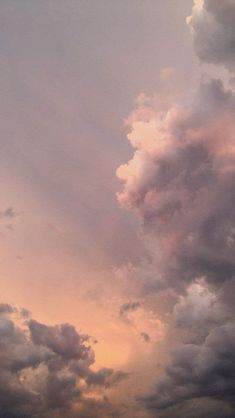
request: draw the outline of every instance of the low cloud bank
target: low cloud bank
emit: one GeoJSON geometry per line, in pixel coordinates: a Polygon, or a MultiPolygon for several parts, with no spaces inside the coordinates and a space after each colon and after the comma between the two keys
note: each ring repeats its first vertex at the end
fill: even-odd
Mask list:
{"type": "Polygon", "coordinates": [[[129,376],[126,373],[105,368],[95,371],[91,368],[95,360],[94,352],[89,344],[89,336],[78,333],[72,325],[68,324],[49,326],[32,319],[25,320],[25,315],[8,304],[0,304],[0,416],[5,418],[34,417],[42,418],[61,417],[102,417],[119,416],[121,412],[117,412],[105,394],[100,389],[110,388],[129,376]],[[97,387],[99,396],[96,394],[97,387]]]}

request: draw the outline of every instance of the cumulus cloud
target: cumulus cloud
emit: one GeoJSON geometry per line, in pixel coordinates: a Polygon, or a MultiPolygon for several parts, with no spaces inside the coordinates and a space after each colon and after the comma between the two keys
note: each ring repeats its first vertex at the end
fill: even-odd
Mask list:
{"type": "Polygon", "coordinates": [[[95,371],[91,368],[95,360],[93,351],[89,344],[89,337],[77,332],[75,328],[69,324],[50,326],[40,323],[32,319],[25,321],[25,315],[7,304],[0,304],[0,311],[0,416],[6,418],[20,417],[57,418],[65,416],[71,418],[76,416],[83,417],[104,417],[113,416],[115,409],[104,394],[94,398],[95,387],[108,388],[112,387],[128,377],[127,373],[105,368],[95,371]]]}
{"type": "MultiPolygon", "coordinates": [[[[226,90],[220,80],[213,80],[206,82],[202,82],[193,99],[174,104],[167,109],[160,110],[154,107],[149,111],[151,99],[145,112],[134,111],[130,120],[130,131],[128,139],[135,151],[132,160],[118,168],[117,175],[124,183],[124,188],[118,195],[118,200],[122,206],[135,211],[140,216],[144,233],[150,237],[155,258],[154,263],[157,267],[155,277],[161,277],[161,281],[178,295],[178,300],[172,308],[172,326],[177,333],[177,327],[183,330],[186,343],[173,354],[173,359],[166,370],[166,379],[159,384],[153,394],[145,397],[146,406],[151,409],[163,409],[162,416],[168,416],[169,408],[179,407],[195,400],[209,398],[212,403],[220,401],[230,411],[232,401],[234,382],[234,370],[231,365],[234,361],[233,346],[235,330],[231,321],[234,317],[235,227],[234,203],[235,199],[235,120],[234,115],[235,97],[232,91],[226,90]],[[224,353],[220,350],[223,341],[224,353]]],[[[205,414],[207,402],[200,402],[200,415],[205,414]]],[[[186,411],[181,409],[173,416],[184,416],[186,411]]]]}
{"type": "Polygon", "coordinates": [[[235,176],[234,161],[234,134],[235,122],[233,112],[235,101],[233,94],[229,91],[225,91],[220,81],[214,80],[201,85],[192,105],[174,105],[165,112],[158,112],[149,120],[138,120],[133,123],[128,138],[135,149],[134,158],[117,170],[118,177],[124,181],[124,190],[118,194],[119,202],[124,206],[135,210],[140,214],[146,231],[157,237],[156,244],[160,264],[164,261],[165,277],[170,278],[177,285],[195,278],[204,276],[215,283],[231,279],[234,273],[234,219],[233,203],[235,198],[233,185],[235,176]]]}
{"type": "Polygon", "coordinates": [[[209,63],[218,64],[222,64],[230,70],[235,71],[235,32],[234,28],[235,14],[235,2],[232,0],[195,0],[192,14],[187,18],[187,22],[191,30],[197,55],[200,59],[209,63]]]}
{"type": "MultiPolygon", "coordinates": [[[[165,409],[176,404],[197,398],[211,398],[217,400],[227,401],[233,404],[234,400],[235,374],[235,357],[235,325],[234,322],[216,328],[210,332],[202,345],[186,344],[172,352],[172,360],[166,370],[167,377],[164,381],[159,383],[156,391],[145,398],[148,408],[165,409]]],[[[223,416],[223,403],[220,407],[220,417],[223,416]]]]}
{"type": "MultiPolygon", "coordinates": [[[[201,83],[192,99],[186,98],[174,104],[163,100],[162,105],[152,98],[141,95],[136,107],[127,120],[129,127],[128,141],[135,151],[132,159],[118,168],[117,175],[124,185],[123,190],[117,194],[118,200],[123,207],[135,211],[140,217],[144,234],[151,245],[150,259],[153,270],[151,287],[141,288],[143,297],[154,288],[154,281],[158,290],[169,288],[176,296],[176,301],[172,300],[172,311],[169,317],[169,334],[181,344],[173,350],[171,360],[165,370],[165,375],[155,386],[152,392],[142,398],[154,417],[209,417],[229,418],[234,416],[235,382],[235,326],[234,321],[235,273],[235,214],[234,210],[235,194],[235,93],[231,90],[226,90],[221,80],[214,79],[201,83]],[[159,289],[159,277],[162,284],[159,289]]],[[[235,69],[235,0],[195,0],[191,16],[186,19],[192,34],[197,55],[203,61],[224,66],[233,73],[235,69]]]]}
{"type": "Polygon", "coordinates": [[[209,290],[206,284],[202,278],[201,280],[195,281],[187,290],[186,295],[179,297],[179,301],[174,305],[173,313],[177,326],[186,327],[190,327],[203,325],[204,330],[206,321],[218,323],[220,319],[224,320],[223,309],[224,307],[220,305],[215,294],[209,290]]]}
{"type": "Polygon", "coordinates": [[[13,307],[9,304],[4,303],[0,303],[0,314],[8,313],[9,314],[14,312],[14,311],[13,307]]]}

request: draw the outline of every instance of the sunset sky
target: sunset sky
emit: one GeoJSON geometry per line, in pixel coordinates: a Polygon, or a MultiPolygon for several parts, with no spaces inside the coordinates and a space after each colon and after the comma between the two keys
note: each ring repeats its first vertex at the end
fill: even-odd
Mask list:
{"type": "Polygon", "coordinates": [[[235,0],[0,0],[0,11],[1,161],[0,248],[0,418],[233,418],[235,414],[235,325],[234,321],[235,265],[235,0]]]}

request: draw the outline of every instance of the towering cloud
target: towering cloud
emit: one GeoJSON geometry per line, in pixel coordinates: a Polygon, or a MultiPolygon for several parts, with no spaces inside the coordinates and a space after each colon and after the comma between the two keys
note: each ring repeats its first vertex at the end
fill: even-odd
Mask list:
{"type": "Polygon", "coordinates": [[[222,284],[233,277],[234,269],[234,212],[233,208],[235,196],[234,186],[235,174],[235,158],[234,135],[235,124],[234,115],[235,98],[231,91],[226,91],[217,79],[201,85],[191,105],[174,105],[165,112],[158,111],[147,120],[134,120],[131,132],[128,137],[135,150],[133,159],[118,169],[117,174],[125,183],[123,192],[118,195],[119,202],[126,207],[136,209],[141,216],[146,230],[154,232],[160,256],[165,261],[163,266],[166,280],[171,280],[176,287],[202,276],[206,276],[209,281],[215,284],[222,284]]]}
{"type": "MultiPolygon", "coordinates": [[[[155,105],[156,101],[146,98],[138,106],[129,119],[130,123],[129,142],[135,150],[132,160],[118,168],[117,175],[124,183],[124,190],[117,195],[121,205],[138,213],[145,233],[150,236],[157,267],[156,275],[163,278],[166,285],[178,294],[178,301],[172,306],[171,329],[174,333],[178,331],[178,340],[183,332],[183,342],[171,350],[171,359],[165,371],[165,377],[158,382],[152,392],[141,398],[154,416],[183,418],[187,416],[226,418],[234,416],[235,384],[234,354],[235,334],[234,312],[235,280],[235,214],[234,210],[235,194],[235,96],[232,90],[226,90],[221,80],[214,79],[201,83],[192,100],[185,99],[180,103],[174,103],[166,109],[155,105]]],[[[235,12],[235,1],[204,0],[195,2],[192,14],[187,20],[192,32],[197,54],[204,61],[222,64],[232,72],[235,67],[235,32],[234,28],[235,12]]]]}
{"type": "MultiPolygon", "coordinates": [[[[174,1],[159,1],[157,8],[129,1],[125,8],[117,2],[91,2],[91,6],[67,9],[52,1],[49,8],[29,9],[19,6],[15,17],[12,6],[4,6],[4,15],[18,30],[4,31],[4,57],[10,62],[6,66],[6,91],[16,82],[11,95],[5,100],[7,118],[3,126],[4,156],[9,156],[5,166],[13,167],[20,157],[15,176],[23,170],[22,185],[29,186],[30,202],[35,198],[33,187],[37,187],[43,211],[50,213],[49,231],[56,236],[41,253],[46,236],[43,232],[37,215],[30,228],[38,226],[27,243],[31,260],[19,274],[38,268],[38,254],[43,255],[42,263],[53,257],[53,263],[45,267],[45,284],[54,266],[64,269],[50,285],[57,284],[60,293],[67,289],[66,305],[75,288],[80,287],[81,312],[89,313],[87,322],[92,329],[105,327],[102,358],[115,357],[117,361],[129,362],[130,371],[114,370],[106,364],[97,369],[90,336],[77,331],[72,324],[48,325],[31,318],[27,310],[19,310],[6,303],[0,304],[0,418],[233,418],[235,414],[235,173],[235,91],[224,86],[223,81],[215,78],[200,83],[192,96],[170,101],[168,97],[139,95],[136,107],[128,119],[129,129],[128,140],[133,150],[132,159],[118,168],[117,174],[124,188],[116,195],[121,206],[134,212],[140,220],[142,231],[138,236],[134,221],[127,232],[128,217],[122,222],[106,198],[113,191],[112,177],[106,175],[126,151],[116,152],[119,146],[116,141],[113,149],[106,139],[129,104],[136,87],[149,91],[155,83],[155,59],[139,75],[133,73],[148,56],[155,57],[161,46],[164,53],[168,48],[176,65],[183,51],[183,32],[171,46],[163,30],[159,30],[159,42],[155,45],[153,28],[159,27],[154,10],[162,11],[159,16],[175,15],[174,1]],[[112,157],[98,184],[96,172],[103,164],[100,149],[112,157]],[[131,66],[120,73],[124,55],[129,58],[135,47],[138,52],[131,66]],[[107,230],[107,218],[112,228],[103,243],[93,239],[107,230]],[[28,33],[33,33],[36,26],[36,37],[27,45],[28,33]],[[86,69],[92,69],[88,82],[84,84],[86,69]],[[126,237],[124,247],[113,236],[126,237]],[[63,271],[72,279],[65,287],[63,271]],[[49,63],[42,59],[49,39],[51,43],[45,56],[49,63]],[[113,112],[109,104],[114,103],[119,112],[113,112]],[[122,47],[127,41],[127,50],[123,56],[122,47]],[[9,71],[17,61],[16,73],[9,71]],[[39,232],[43,239],[36,246],[39,232]],[[123,83],[126,71],[131,76],[123,83]],[[82,116],[77,123],[77,108],[82,116]],[[123,225],[123,234],[115,233],[123,225]],[[109,245],[111,241],[118,242],[117,246],[109,245]],[[13,51],[19,49],[15,60],[13,51]],[[94,145],[99,134],[101,141],[94,145]],[[113,101],[113,91],[118,93],[113,101]],[[101,83],[96,89],[98,77],[101,83]],[[118,83],[123,85],[119,93],[118,83]],[[173,51],[174,44],[179,50],[173,51]]],[[[195,0],[191,15],[187,19],[197,57],[204,63],[223,66],[234,76],[235,66],[235,0],[195,0]]],[[[0,226],[10,231],[21,217],[15,202],[0,209],[0,226]]],[[[161,72],[162,92],[170,90],[177,72],[173,67],[165,66],[161,72]]],[[[21,261],[21,240],[17,236],[17,260],[21,261]]],[[[183,77],[187,72],[187,62],[182,60],[183,77]]],[[[13,196],[15,188],[10,186],[9,194],[13,196]]],[[[11,247],[10,237],[4,245],[11,247]]],[[[40,288],[33,283],[33,292],[40,288]]],[[[180,9],[186,1],[179,0],[180,9]]],[[[172,30],[180,30],[178,23],[172,30]]],[[[75,294],[74,307],[78,306],[75,294]]],[[[162,54],[163,60],[170,56],[162,54]]],[[[43,222],[49,218],[43,215],[43,222]]]]}

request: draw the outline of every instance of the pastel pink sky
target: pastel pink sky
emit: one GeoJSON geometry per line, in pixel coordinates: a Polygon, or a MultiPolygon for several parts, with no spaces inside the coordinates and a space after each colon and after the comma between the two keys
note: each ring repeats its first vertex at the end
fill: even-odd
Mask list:
{"type": "Polygon", "coordinates": [[[121,187],[115,175],[116,168],[132,154],[125,139],[126,131],[124,120],[133,108],[135,99],[140,93],[151,94],[160,89],[167,89],[172,77],[180,78],[190,85],[195,80],[190,37],[184,22],[191,9],[191,1],[168,2],[149,1],[146,5],[141,1],[117,2],[101,1],[97,2],[57,1],[42,2],[6,1],[1,2],[1,90],[2,94],[1,115],[1,211],[13,206],[16,216],[11,220],[1,220],[1,298],[17,305],[27,307],[39,319],[51,322],[66,320],[94,335],[106,347],[111,333],[117,347],[110,356],[110,362],[126,361],[132,343],[117,316],[119,305],[133,297],[127,291],[122,291],[113,272],[126,263],[137,260],[143,254],[143,246],[137,235],[137,220],[118,206],[115,193],[121,187]],[[12,224],[12,230],[7,228],[7,222],[12,224]],[[119,334],[124,334],[125,344],[119,334]]]}
{"type": "MultiPolygon", "coordinates": [[[[112,395],[115,401],[133,396],[133,381],[137,387],[137,392],[148,388],[156,378],[156,369],[160,377],[168,355],[166,348],[176,343],[184,333],[168,335],[169,310],[177,298],[175,291],[165,289],[161,281],[160,265],[153,254],[155,243],[150,236],[143,236],[138,215],[138,209],[131,199],[136,183],[148,181],[152,174],[150,166],[145,161],[146,155],[165,155],[173,147],[171,137],[160,136],[163,131],[170,130],[176,118],[189,119],[185,108],[180,115],[174,107],[179,97],[184,97],[185,104],[201,79],[207,76],[209,65],[200,63],[193,50],[192,38],[185,22],[192,9],[192,0],[130,0],[126,1],[94,0],[50,0],[34,1],[2,0],[0,6],[0,86],[1,94],[0,115],[1,137],[0,173],[1,185],[0,216],[0,301],[28,309],[37,320],[49,324],[70,323],[99,342],[92,344],[96,357],[94,368],[105,367],[119,368],[131,374],[130,381],[124,381],[112,395]],[[163,290],[161,294],[143,293],[142,286],[146,276],[157,278],[153,284],[163,290]],[[153,273],[147,261],[153,261],[158,266],[153,273]],[[134,211],[124,210],[122,206],[134,208],[134,211]]],[[[203,308],[214,298],[200,277],[198,282],[187,290],[190,303],[203,294],[203,308]]],[[[229,136],[226,148],[220,138],[213,145],[215,152],[226,157],[234,149],[229,136]]],[[[175,249],[181,242],[177,234],[167,234],[167,250],[175,249]]],[[[217,131],[225,124],[231,132],[234,123],[226,116],[210,129],[217,131]]],[[[155,207],[158,203],[150,191],[146,205],[155,207]]],[[[134,418],[146,418],[149,414],[133,409],[134,418]]],[[[180,300],[175,311],[180,312],[186,302],[180,300]]]]}

